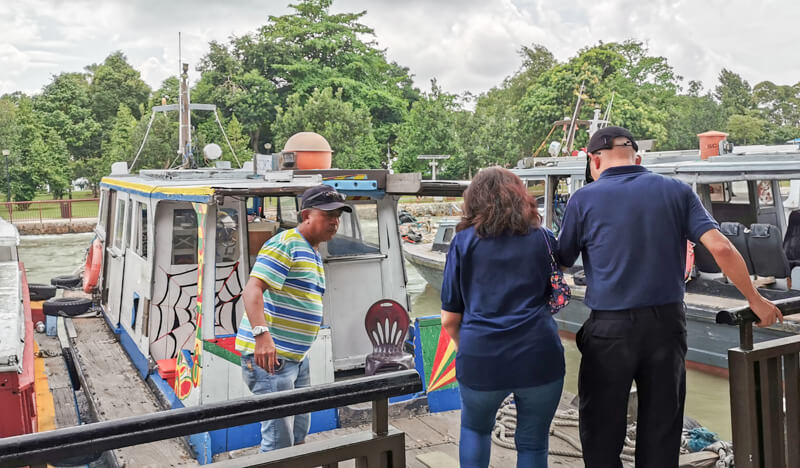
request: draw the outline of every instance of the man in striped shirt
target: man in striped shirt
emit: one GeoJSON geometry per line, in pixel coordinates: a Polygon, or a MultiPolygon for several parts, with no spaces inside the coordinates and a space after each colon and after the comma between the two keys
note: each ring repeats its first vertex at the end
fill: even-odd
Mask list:
{"type": "MultiPolygon", "coordinates": [[[[319,244],[333,238],[338,228],[340,217],[343,211],[352,212],[352,208],[343,202],[345,197],[330,186],[322,185],[308,189],[302,196],[301,222],[297,227],[275,235],[262,246],[243,293],[245,311],[236,338],[236,348],[242,355],[241,361],[244,380],[253,393],[262,394],[310,386],[309,364],[307,354],[318,333],[323,316],[322,295],[326,288],[321,256],[316,250],[319,244]]],[[[303,443],[308,432],[310,421],[309,413],[262,422],[262,452],[303,443]]]]}

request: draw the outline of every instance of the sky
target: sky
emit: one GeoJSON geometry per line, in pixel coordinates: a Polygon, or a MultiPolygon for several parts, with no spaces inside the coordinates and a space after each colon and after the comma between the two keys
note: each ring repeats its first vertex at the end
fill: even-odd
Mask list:
{"type": "MultiPolygon", "coordinates": [[[[652,55],[664,56],[684,80],[701,80],[706,89],[714,89],[721,68],[729,68],[753,84],[766,80],[779,84],[800,83],[800,62],[796,48],[800,42],[800,0],[700,0],[403,0],[334,0],[333,13],[367,11],[361,22],[375,29],[377,42],[389,59],[409,68],[419,89],[429,90],[432,77],[448,92],[485,92],[519,69],[521,45],[540,44],[549,49],[560,62],[576,55],[579,49],[600,43],[633,39],[644,42],[652,55]]],[[[88,64],[100,62],[113,51],[121,50],[150,86],[156,90],[164,79],[178,73],[178,32],[182,32],[182,58],[193,70],[213,40],[222,41],[252,32],[267,21],[268,16],[290,13],[289,2],[274,0],[1,0],[0,5],[0,94],[15,91],[38,93],[56,73],[81,71],[88,64]]]]}

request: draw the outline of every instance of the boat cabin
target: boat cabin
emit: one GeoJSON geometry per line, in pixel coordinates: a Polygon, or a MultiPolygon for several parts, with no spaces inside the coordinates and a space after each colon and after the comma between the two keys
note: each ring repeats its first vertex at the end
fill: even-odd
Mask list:
{"type": "Polygon", "coordinates": [[[245,395],[233,343],[244,308],[241,294],[261,245],[278,232],[295,227],[299,218],[299,196],[309,187],[325,183],[346,194],[354,212],[343,214],[336,237],[320,246],[326,275],[323,328],[312,352],[312,384],[331,382],[338,371],[360,372],[372,347],[363,325],[368,307],[380,299],[392,299],[408,309],[409,303],[397,224],[397,204],[401,195],[420,192],[420,174],[392,175],[383,170],[350,171],[338,170],[286,171],[255,175],[251,164],[242,169],[146,170],[130,175],[124,163],[117,163],[101,184],[100,204],[95,243],[102,244],[102,265],[95,289],[107,320],[143,377],[158,369],[168,378],[172,372],[178,380],[201,361],[204,375],[211,371],[216,377],[205,382],[198,375],[177,397],[200,404],[245,395]],[[202,393],[192,390],[202,386],[202,393]]]}
{"type": "MultiPolygon", "coordinates": [[[[723,231],[739,249],[755,276],[782,278],[789,278],[786,288],[791,286],[791,271],[800,257],[800,195],[800,152],[792,147],[793,151],[772,152],[767,150],[742,154],[729,154],[702,160],[695,154],[645,153],[642,164],[652,171],[666,176],[679,178],[692,186],[705,207],[721,225],[723,231]]],[[[566,204],[571,194],[585,183],[585,158],[543,158],[537,167],[513,170],[525,182],[530,192],[537,197],[544,224],[558,233],[566,204]]],[[[719,269],[702,246],[696,247],[696,266],[699,273],[720,274],[719,269]]]]}

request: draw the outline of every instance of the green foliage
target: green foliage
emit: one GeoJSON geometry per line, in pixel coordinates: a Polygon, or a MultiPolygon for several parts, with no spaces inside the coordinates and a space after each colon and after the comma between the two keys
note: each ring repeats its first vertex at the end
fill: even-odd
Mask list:
{"type": "Polygon", "coordinates": [[[397,139],[394,148],[397,154],[397,160],[393,167],[398,172],[427,172],[428,161],[416,159],[420,155],[449,155],[459,157],[458,148],[458,136],[456,132],[456,116],[460,108],[456,101],[456,96],[444,92],[433,79],[430,92],[414,103],[405,122],[399,127],[397,139]]]}
{"type": "Polygon", "coordinates": [[[289,137],[298,132],[309,131],[318,133],[327,139],[333,150],[333,168],[379,168],[382,161],[379,157],[380,149],[374,137],[369,114],[366,109],[354,107],[353,103],[342,101],[342,90],[337,90],[335,94],[331,88],[314,91],[304,104],[300,95],[296,94],[289,97],[285,108],[279,106],[275,121],[271,128],[275,136],[276,150],[282,149],[289,137]]]}
{"type": "Polygon", "coordinates": [[[728,117],[737,114],[744,114],[748,111],[753,108],[754,104],[751,87],[748,82],[739,75],[727,69],[723,69],[718,76],[719,84],[715,89],[714,96],[722,105],[722,109],[728,117]]]}
{"type": "Polygon", "coordinates": [[[757,117],[749,115],[731,115],[727,122],[727,129],[729,133],[729,139],[735,143],[746,145],[755,141],[763,137],[765,128],[767,122],[757,117]]]}
{"type": "Polygon", "coordinates": [[[126,57],[120,50],[109,55],[102,64],[94,64],[87,67],[90,77],[90,90],[91,106],[95,119],[107,130],[112,126],[120,104],[126,105],[137,119],[141,117],[140,110],[140,105],[147,103],[151,90],[149,86],[141,79],[140,73],[129,64],[126,57]]]}

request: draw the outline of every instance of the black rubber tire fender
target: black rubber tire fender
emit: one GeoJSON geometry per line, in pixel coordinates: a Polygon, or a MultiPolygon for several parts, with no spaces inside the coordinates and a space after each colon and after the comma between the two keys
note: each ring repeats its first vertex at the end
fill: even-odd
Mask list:
{"type": "Polygon", "coordinates": [[[52,298],[43,303],[43,311],[45,315],[60,316],[58,315],[69,316],[75,316],[80,315],[88,311],[91,306],[91,299],[77,297],[71,298],[65,298],[52,298]]]}
{"type": "Polygon", "coordinates": [[[50,279],[51,285],[62,288],[72,288],[80,286],[82,283],[82,277],[78,275],[60,275],[54,277],[50,279]]]}
{"type": "Polygon", "coordinates": [[[54,297],[56,293],[57,289],[55,286],[45,284],[33,283],[29,283],[28,286],[29,293],[29,297],[31,301],[41,301],[49,299],[54,297]]]}

